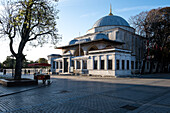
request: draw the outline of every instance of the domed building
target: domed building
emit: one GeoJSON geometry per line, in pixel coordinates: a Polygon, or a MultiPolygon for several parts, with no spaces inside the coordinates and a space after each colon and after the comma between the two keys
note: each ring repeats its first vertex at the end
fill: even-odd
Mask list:
{"type": "Polygon", "coordinates": [[[111,76],[118,76],[133,75],[133,73],[137,73],[141,71],[141,66],[144,50],[145,44],[145,40],[144,38],[140,36],[135,34],[135,29],[131,27],[130,26],[126,20],[119,16],[113,15],[111,11],[110,12],[109,16],[105,16],[96,21],[92,28],[87,31],[86,35],[74,38],[75,39],[71,40],[67,46],[58,47],[57,49],[61,49],[63,54],[62,53],[61,57],[57,57],[53,61],[52,65],[51,70],[54,70],[55,73],[64,74],[70,74],[77,75],[82,74],[86,75],[111,76]]]}

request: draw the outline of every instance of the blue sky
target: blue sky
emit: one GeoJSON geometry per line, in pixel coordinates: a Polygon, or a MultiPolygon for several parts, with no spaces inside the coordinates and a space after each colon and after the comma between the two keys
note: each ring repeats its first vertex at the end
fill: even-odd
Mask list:
{"type": "MultiPolygon", "coordinates": [[[[151,9],[161,7],[170,6],[170,0],[60,0],[58,4],[58,9],[60,10],[59,14],[58,12],[59,20],[57,20],[58,25],[57,25],[59,32],[60,35],[62,35],[62,40],[57,46],[67,45],[71,39],[72,39],[79,36],[80,33],[80,35],[84,35],[88,29],[92,28],[93,24],[100,18],[109,14],[110,6],[111,3],[112,7],[112,11],[113,15],[117,15],[123,17],[127,22],[129,18],[143,11],[148,11],[151,9]]],[[[41,57],[47,58],[47,55],[52,54],[57,54],[61,53],[61,50],[56,50],[52,47],[48,45],[47,45],[42,48],[39,47],[35,49],[36,48],[31,48],[27,47],[24,52],[27,56],[25,57],[30,60],[36,60],[41,57]]],[[[0,62],[4,61],[6,57],[7,56],[11,55],[11,54],[8,48],[8,41],[0,41],[0,51],[1,49],[0,58],[0,62]]]]}

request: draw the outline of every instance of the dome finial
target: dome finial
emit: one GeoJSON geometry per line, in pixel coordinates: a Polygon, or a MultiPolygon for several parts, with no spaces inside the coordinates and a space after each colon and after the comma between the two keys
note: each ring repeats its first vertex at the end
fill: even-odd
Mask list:
{"type": "Polygon", "coordinates": [[[112,13],[112,7],[110,3],[110,12],[109,16],[110,16],[114,15],[112,13]]]}

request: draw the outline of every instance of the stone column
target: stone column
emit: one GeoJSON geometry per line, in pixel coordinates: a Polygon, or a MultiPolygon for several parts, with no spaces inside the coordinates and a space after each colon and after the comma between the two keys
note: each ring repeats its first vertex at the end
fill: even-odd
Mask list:
{"type": "Polygon", "coordinates": [[[113,54],[112,57],[112,70],[114,70],[115,72],[116,68],[116,63],[115,54],[113,54]]]}
{"type": "Polygon", "coordinates": [[[83,74],[83,59],[81,59],[80,62],[80,74],[83,74]]]}
{"type": "Polygon", "coordinates": [[[100,70],[101,66],[101,57],[99,56],[97,56],[98,61],[98,65],[97,69],[100,70]]]}
{"type": "Polygon", "coordinates": [[[124,69],[127,70],[127,60],[128,60],[126,56],[125,55],[124,64],[124,69]]]}
{"type": "Polygon", "coordinates": [[[88,70],[91,69],[91,57],[89,57],[89,59],[87,61],[87,68],[88,70]]]}
{"type": "Polygon", "coordinates": [[[71,69],[70,71],[71,65],[71,58],[69,56],[68,61],[68,73],[70,73],[71,69]]]}
{"type": "Polygon", "coordinates": [[[55,63],[55,68],[54,72],[56,73],[56,60],[55,63]]]}
{"type": "Polygon", "coordinates": [[[120,55],[119,64],[119,69],[122,70],[122,59],[120,55]]]}
{"type": "Polygon", "coordinates": [[[83,60],[80,60],[80,68],[82,71],[83,67],[83,60]]]}
{"type": "Polygon", "coordinates": [[[131,59],[129,57],[129,70],[131,70],[131,59]]]}
{"type": "Polygon", "coordinates": [[[64,58],[62,58],[62,73],[64,73],[64,58]]]}
{"type": "Polygon", "coordinates": [[[108,56],[106,54],[104,58],[106,59],[104,59],[105,61],[105,70],[108,70],[108,56]]]}
{"type": "Polygon", "coordinates": [[[75,64],[74,68],[75,66],[75,71],[77,68],[77,60],[74,60],[75,64]]]}
{"type": "Polygon", "coordinates": [[[91,66],[92,66],[91,68],[93,71],[94,67],[94,56],[92,56],[91,62],[91,66]]]}
{"type": "Polygon", "coordinates": [[[58,68],[60,71],[60,61],[56,61],[58,62],[58,68]]]}

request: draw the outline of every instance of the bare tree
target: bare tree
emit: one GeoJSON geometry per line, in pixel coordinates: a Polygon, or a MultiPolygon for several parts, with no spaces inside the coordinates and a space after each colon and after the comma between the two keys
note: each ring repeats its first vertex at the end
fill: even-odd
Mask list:
{"type": "Polygon", "coordinates": [[[28,43],[33,46],[44,45],[42,44],[49,43],[56,44],[60,38],[59,38],[58,34],[58,30],[56,28],[56,19],[58,19],[57,15],[58,11],[56,8],[58,0],[17,0],[9,1],[11,0],[6,1],[2,4],[4,5],[4,9],[0,16],[0,34],[11,41],[9,45],[11,53],[13,54],[16,59],[15,74],[14,80],[15,79],[21,79],[21,75],[22,63],[25,58],[25,56],[23,53],[23,51],[27,43],[28,43]],[[16,52],[14,49],[14,42],[17,38],[18,46],[18,48],[16,52]]]}
{"type": "MultiPolygon", "coordinates": [[[[150,42],[152,46],[150,47],[150,51],[151,51],[150,55],[154,56],[154,60],[157,60],[158,62],[159,68],[162,70],[160,71],[165,71],[164,68],[165,70],[166,63],[170,62],[170,59],[166,56],[169,56],[170,54],[169,50],[166,49],[170,46],[170,40],[167,39],[170,38],[170,7],[165,7],[163,8],[154,9],[150,11],[149,12],[146,19],[147,21],[147,26],[149,34],[150,42]]],[[[158,68],[157,66],[157,70],[158,72],[158,68]]]]}
{"type": "Polygon", "coordinates": [[[137,34],[141,35],[142,36],[146,37],[147,28],[146,27],[146,19],[148,12],[146,11],[144,11],[135,16],[131,16],[129,19],[130,26],[131,24],[133,28],[135,28],[137,34]]]}
{"type": "MultiPolygon", "coordinates": [[[[162,71],[164,66],[165,67],[164,63],[167,62],[170,62],[167,57],[168,57],[170,53],[168,49],[170,45],[170,39],[169,41],[170,35],[170,7],[163,7],[165,8],[161,8],[153,9],[148,12],[142,12],[139,14],[130,18],[129,21],[131,25],[135,28],[137,33],[142,36],[149,40],[146,46],[148,51],[145,54],[144,58],[144,62],[143,64],[145,64],[146,59],[149,55],[151,62],[154,60],[158,61],[158,65],[159,65],[163,68],[161,69],[162,71]],[[166,61],[165,60],[166,58],[166,61]]],[[[150,73],[152,71],[152,67],[153,63],[151,63],[150,73]]],[[[142,74],[144,71],[144,65],[142,67],[142,74]]]]}

